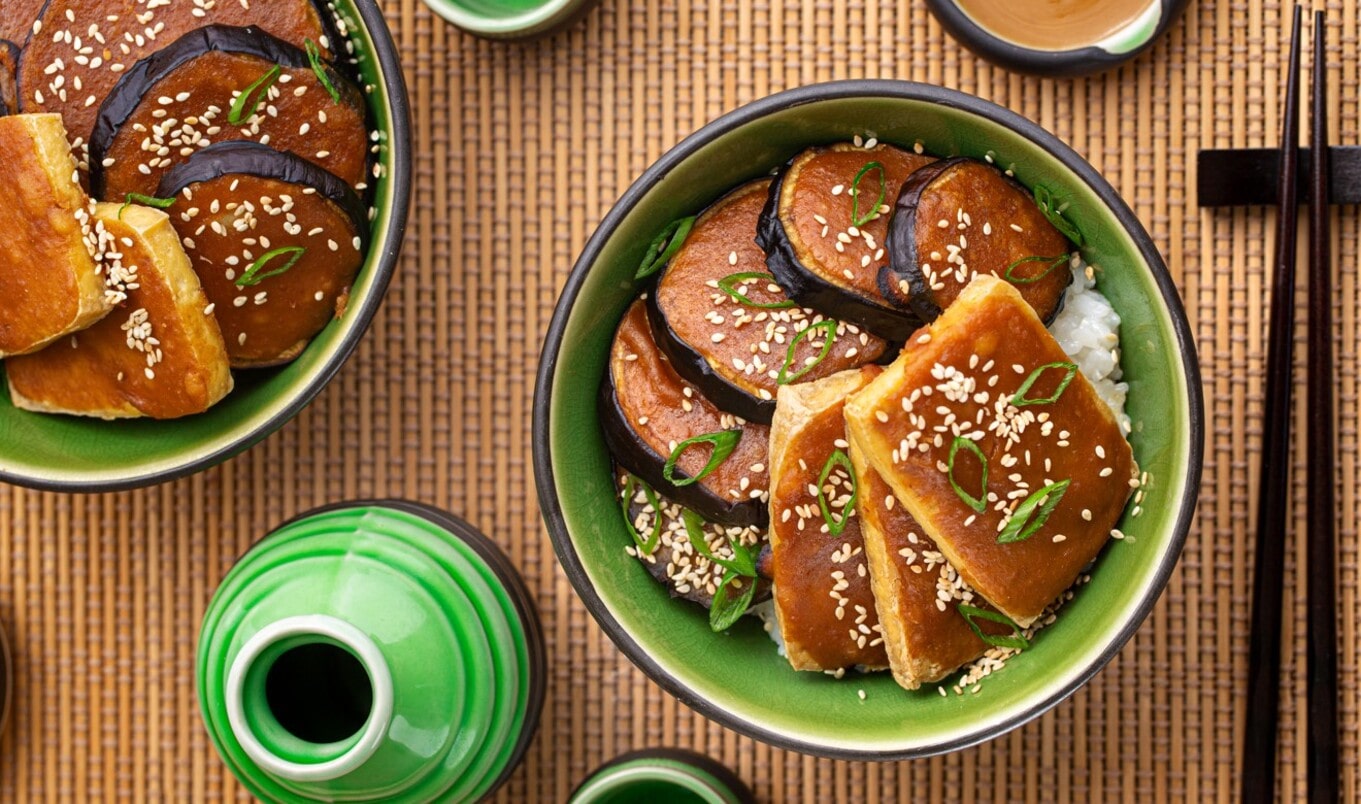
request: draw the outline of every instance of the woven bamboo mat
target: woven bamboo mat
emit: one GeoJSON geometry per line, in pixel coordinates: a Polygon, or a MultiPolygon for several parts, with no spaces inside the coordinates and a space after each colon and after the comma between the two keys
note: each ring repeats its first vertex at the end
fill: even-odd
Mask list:
{"type": "MultiPolygon", "coordinates": [[[[0,751],[0,800],[201,800],[243,796],[213,754],[197,716],[192,680],[197,625],[217,581],[249,543],[285,518],[319,504],[361,496],[403,496],[440,505],[477,523],[509,552],[538,598],[551,656],[551,684],[540,735],[501,799],[560,802],[591,767],[626,749],[667,744],[699,750],[735,767],[764,801],[992,800],[1228,799],[1238,776],[1263,359],[1264,277],[1272,220],[1263,210],[1206,213],[1194,204],[1195,152],[1199,147],[1272,144],[1277,136],[1277,97],[1288,7],[1261,0],[1198,0],[1158,47],[1123,70],[1085,81],[1044,81],[1013,76],[975,59],[942,33],[919,1],[837,0],[607,0],[566,35],[526,45],[493,44],[462,35],[412,0],[384,3],[404,60],[415,111],[415,207],[399,274],[367,339],[327,391],[296,420],[245,456],[188,480],[135,493],[78,498],[0,487],[0,615],[14,642],[18,700],[0,751]],[[913,78],[980,94],[1037,120],[1083,153],[1128,199],[1163,251],[1181,287],[1202,354],[1207,404],[1207,459],[1199,517],[1177,572],[1154,613],[1117,659],[1086,688],[1035,723],[979,748],[932,760],[881,765],[823,761],[771,749],[714,726],[671,699],[630,665],[595,626],[559,571],[537,512],[530,465],[529,419],[536,357],[559,287],[594,226],[632,179],[668,147],[715,116],[784,87],[858,76],[913,78]]],[[[1358,431],[1358,219],[1348,208],[1337,223],[1341,502],[1342,701],[1346,798],[1358,798],[1358,431]]],[[[1303,596],[1288,580],[1280,774],[1283,798],[1298,799],[1303,789],[1303,596]]],[[[1351,0],[1329,0],[1335,136],[1360,142],[1357,7],[1351,0]]],[[[1296,452],[1297,501],[1308,456],[1296,452]]],[[[1287,579],[1304,550],[1294,539],[1287,579]]]]}

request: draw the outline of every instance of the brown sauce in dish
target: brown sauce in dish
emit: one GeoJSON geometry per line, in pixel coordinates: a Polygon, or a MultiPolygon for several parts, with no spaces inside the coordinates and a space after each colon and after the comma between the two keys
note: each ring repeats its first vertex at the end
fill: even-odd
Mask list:
{"type": "Polygon", "coordinates": [[[1057,51],[1076,49],[1093,45],[1127,27],[1149,8],[1154,0],[955,0],[956,6],[977,24],[999,38],[1020,46],[1038,50],[1057,51]]]}

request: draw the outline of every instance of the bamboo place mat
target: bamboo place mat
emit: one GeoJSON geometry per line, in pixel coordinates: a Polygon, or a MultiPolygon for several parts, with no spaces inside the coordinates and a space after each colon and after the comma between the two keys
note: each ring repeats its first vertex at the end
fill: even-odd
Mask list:
{"type": "MultiPolygon", "coordinates": [[[[133,493],[78,497],[0,487],[0,618],[10,630],[16,656],[16,707],[0,753],[0,800],[201,800],[244,796],[214,755],[198,717],[192,680],[198,623],[217,582],[247,545],[281,521],[312,506],[362,496],[403,496],[467,516],[503,546],[522,571],[542,611],[552,671],[542,728],[525,762],[499,796],[506,801],[561,801],[592,767],[627,749],[665,745],[696,749],[734,767],[763,801],[1225,799],[1235,794],[1243,719],[1250,580],[1271,214],[1259,209],[1205,213],[1195,204],[1195,153],[1200,147],[1272,145],[1277,140],[1280,75],[1289,7],[1260,0],[1198,0],[1158,46],[1122,70],[1085,80],[1042,80],[1012,75],[976,59],[943,34],[919,0],[692,0],[607,0],[564,35],[528,44],[491,43],[460,34],[412,0],[385,3],[412,92],[415,138],[414,208],[400,269],[372,330],[328,391],[283,430],[228,464],[183,481],[133,493]],[[1092,683],[1038,721],[977,748],[930,760],[881,764],[824,761],[766,747],[703,720],[643,677],[596,627],[557,566],[535,502],[529,424],[536,359],[558,290],[596,223],[639,172],[682,137],[725,111],[783,88],[859,76],[909,78],[961,89],[1007,105],[1055,132],[1105,173],[1148,227],[1179,282],[1200,347],[1207,403],[1207,452],[1199,516],[1171,585],[1137,635],[1092,683]]],[[[1336,213],[1340,498],[1341,681],[1345,798],[1358,800],[1357,488],[1358,220],[1349,207],[1336,213]]],[[[1294,579],[1304,540],[1293,538],[1288,552],[1280,773],[1283,799],[1299,799],[1304,787],[1304,599],[1294,579]]],[[[1331,0],[1330,70],[1336,138],[1358,143],[1358,10],[1353,0],[1331,0]]],[[[1303,532],[1303,446],[1296,449],[1294,531],[1303,532]]]]}

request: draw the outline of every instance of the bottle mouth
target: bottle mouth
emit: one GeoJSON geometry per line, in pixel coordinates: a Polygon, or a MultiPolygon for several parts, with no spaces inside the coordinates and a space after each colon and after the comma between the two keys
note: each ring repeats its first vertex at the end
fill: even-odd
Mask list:
{"type": "Polygon", "coordinates": [[[354,771],[373,755],[390,726],[393,708],[393,690],[390,670],[382,653],[372,639],[349,623],[322,614],[288,618],[271,624],[248,639],[229,668],[225,692],[228,718],[233,733],[245,752],[265,773],[300,783],[333,780],[354,771]]]}

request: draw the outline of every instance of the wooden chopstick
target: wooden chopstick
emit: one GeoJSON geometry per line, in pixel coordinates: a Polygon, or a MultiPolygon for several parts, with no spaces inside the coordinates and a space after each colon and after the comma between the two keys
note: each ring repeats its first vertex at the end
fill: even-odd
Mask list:
{"type": "Polygon", "coordinates": [[[1335,568],[1334,377],[1332,327],[1328,127],[1326,57],[1326,29],[1323,11],[1315,13],[1311,129],[1309,326],[1308,331],[1308,509],[1307,518],[1308,762],[1308,797],[1315,804],[1334,804],[1339,800],[1337,650],[1335,568]]]}
{"type": "Polygon", "coordinates": [[[1301,7],[1294,10],[1285,99],[1278,192],[1278,212],[1274,275],[1269,322],[1267,369],[1255,556],[1246,728],[1243,754],[1241,800],[1245,802],[1268,802],[1274,799],[1275,789],[1286,506],[1289,490],[1288,482],[1294,304],[1294,270],[1296,255],[1299,137],[1299,95],[1301,7]]]}

